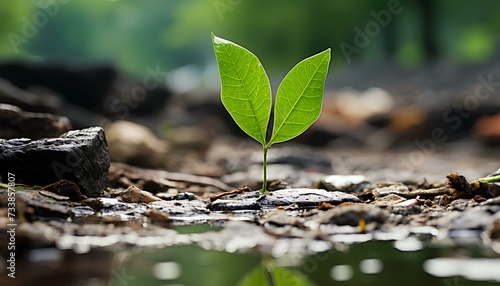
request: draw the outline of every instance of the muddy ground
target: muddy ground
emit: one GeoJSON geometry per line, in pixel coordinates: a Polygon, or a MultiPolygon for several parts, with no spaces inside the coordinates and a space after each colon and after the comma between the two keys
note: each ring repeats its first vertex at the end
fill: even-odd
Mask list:
{"type": "MultiPolygon", "coordinates": [[[[362,151],[340,151],[316,150],[297,145],[291,145],[271,150],[269,173],[269,194],[262,194],[257,191],[261,181],[259,152],[249,147],[243,152],[235,152],[231,160],[226,159],[233,140],[228,143],[216,142],[201,161],[195,164],[198,175],[140,168],[120,163],[112,163],[110,168],[109,187],[100,197],[92,198],[72,193],[71,182],[61,182],[48,186],[16,185],[16,234],[18,250],[54,246],[81,252],[103,247],[160,246],[195,243],[214,249],[254,250],[271,253],[277,256],[293,252],[307,254],[328,250],[336,243],[351,243],[372,240],[389,240],[402,239],[412,234],[432,236],[436,239],[456,243],[472,241],[500,253],[500,186],[494,183],[481,183],[474,180],[494,171],[495,163],[485,158],[450,152],[426,156],[425,162],[405,171],[401,157],[413,158],[417,153],[372,154],[362,151]],[[188,224],[207,224],[224,227],[222,231],[199,234],[179,234],[170,227],[188,224]],[[216,168],[221,174],[217,177],[200,174],[216,168]]],[[[0,190],[1,230],[8,230],[8,189],[5,184],[0,190]]],[[[8,240],[2,239],[2,250],[6,250],[8,240]]]]}

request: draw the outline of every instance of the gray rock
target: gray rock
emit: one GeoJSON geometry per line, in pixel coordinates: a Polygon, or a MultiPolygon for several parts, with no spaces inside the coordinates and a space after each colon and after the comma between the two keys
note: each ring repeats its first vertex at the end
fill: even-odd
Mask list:
{"type": "Polygon", "coordinates": [[[365,176],[361,175],[331,175],[326,177],[320,181],[320,186],[325,189],[331,191],[339,191],[359,193],[363,191],[363,189],[369,187],[370,184],[365,176]]]}
{"type": "Polygon", "coordinates": [[[374,189],[373,191],[373,195],[377,198],[385,196],[392,194],[400,195],[401,196],[409,193],[410,191],[408,187],[404,185],[390,185],[392,186],[387,186],[374,189]]]}
{"type": "Polygon", "coordinates": [[[328,210],[320,215],[319,221],[324,224],[331,223],[338,225],[343,225],[358,226],[361,219],[363,219],[367,223],[375,222],[380,224],[385,222],[389,218],[390,214],[389,212],[373,205],[358,204],[352,205],[344,206],[328,210]]]}
{"type": "Polygon", "coordinates": [[[208,208],[213,211],[225,211],[246,210],[260,210],[261,208],[259,203],[254,200],[216,200],[208,205],[208,208]]]}
{"type": "Polygon", "coordinates": [[[356,196],[338,191],[331,192],[321,189],[315,189],[302,188],[298,189],[285,189],[274,191],[271,195],[267,195],[260,199],[259,199],[261,206],[273,207],[278,206],[285,206],[293,204],[296,204],[300,207],[315,207],[322,202],[326,202],[334,205],[338,205],[345,202],[361,202],[356,196]]]}
{"type": "Polygon", "coordinates": [[[58,138],[54,138],[39,140],[32,140],[23,138],[7,140],[0,139],[0,175],[5,176],[9,173],[14,174],[16,183],[22,183],[30,185],[47,185],[63,179],[76,182],[85,196],[96,197],[105,189],[108,178],[108,170],[110,165],[107,145],[104,131],[99,126],[86,129],[71,131],[58,138]]]}
{"type": "Polygon", "coordinates": [[[53,137],[57,137],[70,130],[71,130],[71,124],[68,118],[63,116],[58,116],[46,113],[41,113],[25,112],[16,106],[8,104],[0,104],[0,138],[6,139],[19,138],[23,137],[26,138],[37,139],[53,137]]]}

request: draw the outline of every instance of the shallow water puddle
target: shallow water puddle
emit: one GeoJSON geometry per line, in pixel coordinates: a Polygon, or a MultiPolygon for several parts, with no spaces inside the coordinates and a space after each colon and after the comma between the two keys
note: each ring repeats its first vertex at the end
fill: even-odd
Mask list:
{"type": "Polygon", "coordinates": [[[291,256],[286,255],[278,258],[263,257],[255,254],[230,253],[204,249],[197,246],[176,246],[153,251],[145,251],[127,256],[122,262],[114,265],[114,270],[128,278],[127,285],[297,285],[362,285],[366,283],[373,285],[441,285],[445,286],[496,285],[500,282],[500,257],[491,254],[479,249],[459,249],[446,246],[425,246],[425,242],[412,238],[404,243],[391,241],[381,242],[368,242],[351,245],[340,244],[330,251],[307,257],[291,256]]]}

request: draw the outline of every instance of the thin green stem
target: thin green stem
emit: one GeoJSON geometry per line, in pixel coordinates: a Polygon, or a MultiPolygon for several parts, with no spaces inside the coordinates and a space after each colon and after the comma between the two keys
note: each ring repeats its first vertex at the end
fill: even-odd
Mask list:
{"type": "Polygon", "coordinates": [[[500,181],[500,175],[496,176],[490,177],[479,178],[478,181],[483,182],[496,182],[500,181]]]}
{"type": "Polygon", "coordinates": [[[264,145],[263,148],[263,182],[261,192],[262,194],[266,194],[267,192],[266,187],[267,189],[267,154],[269,147],[266,145],[264,145]]]}
{"type": "Polygon", "coordinates": [[[263,261],[265,272],[266,272],[269,284],[267,285],[272,286],[276,285],[275,284],[274,282],[273,271],[273,267],[270,258],[266,257],[265,259],[264,257],[262,263],[263,261]]]}

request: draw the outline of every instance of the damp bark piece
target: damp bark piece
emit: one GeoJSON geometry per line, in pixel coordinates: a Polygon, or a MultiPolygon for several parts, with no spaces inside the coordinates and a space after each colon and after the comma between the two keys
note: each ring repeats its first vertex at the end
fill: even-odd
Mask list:
{"type": "Polygon", "coordinates": [[[104,132],[99,126],[86,129],[71,131],[62,135],[58,138],[54,138],[38,140],[22,139],[0,140],[0,173],[3,177],[8,173],[14,174],[17,182],[29,185],[48,185],[63,179],[75,182],[79,187],[83,194],[92,197],[97,197],[105,189],[108,178],[109,160],[108,150],[104,132]]]}
{"type": "Polygon", "coordinates": [[[46,186],[45,186],[40,190],[42,191],[46,191],[62,196],[68,197],[69,199],[76,200],[82,200],[86,197],[82,195],[80,189],[77,184],[71,181],[67,180],[61,180],[57,182],[46,186]]]}
{"type": "MultiPolygon", "coordinates": [[[[70,203],[59,197],[53,197],[43,194],[36,190],[16,190],[16,202],[19,206],[19,210],[23,210],[23,215],[29,219],[34,219],[37,217],[30,217],[33,215],[42,217],[61,218],[66,218],[70,216],[71,207],[70,203]]],[[[6,189],[0,189],[0,201],[7,201],[8,193],[6,189]]],[[[18,214],[20,219],[22,216],[18,214]]]]}
{"type": "MultiPolygon", "coordinates": [[[[193,185],[206,186],[214,187],[223,191],[232,191],[234,188],[214,178],[181,173],[170,172],[162,170],[155,170],[138,168],[122,163],[112,162],[110,169],[109,182],[112,187],[128,187],[129,185],[125,186],[119,182],[124,178],[131,182],[135,182],[141,180],[149,181],[154,180],[157,182],[165,181],[162,182],[170,182],[185,183],[193,185]]],[[[167,187],[171,187],[169,186],[163,184],[167,187]]]]}
{"type": "Polygon", "coordinates": [[[144,191],[140,189],[135,186],[130,186],[130,187],[120,194],[120,198],[121,198],[123,202],[130,203],[148,203],[156,201],[160,201],[161,199],[152,195],[151,193],[144,191]]]}

